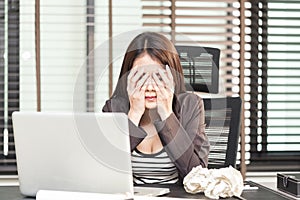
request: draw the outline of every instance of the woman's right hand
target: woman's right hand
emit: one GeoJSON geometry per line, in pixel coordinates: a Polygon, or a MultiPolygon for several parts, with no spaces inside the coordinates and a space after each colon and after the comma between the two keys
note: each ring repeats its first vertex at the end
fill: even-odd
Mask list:
{"type": "Polygon", "coordinates": [[[145,111],[145,92],[146,88],[145,84],[146,80],[150,77],[149,73],[144,73],[144,72],[143,68],[138,69],[138,67],[133,67],[128,76],[127,81],[127,91],[129,99],[130,105],[130,109],[128,113],[128,118],[137,126],[138,126],[141,118],[145,111]]]}

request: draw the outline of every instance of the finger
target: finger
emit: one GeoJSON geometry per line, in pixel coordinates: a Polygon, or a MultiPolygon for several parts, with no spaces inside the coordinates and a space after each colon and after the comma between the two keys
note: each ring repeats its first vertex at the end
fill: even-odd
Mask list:
{"type": "Polygon", "coordinates": [[[164,70],[160,69],[159,68],[158,72],[161,78],[165,85],[166,84],[167,85],[171,80],[168,78],[164,70]]]}
{"type": "Polygon", "coordinates": [[[158,100],[161,96],[162,96],[161,91],[159,87],[155,81],[153,85],[153,86],[156,92],[158,100]]]}
{"type": "Polygon", "coordinates": [[[153,80],[152,82],[152,78],[149,74],[149,76],[146,81],[145,80],[144,86],[146,86],[146,87],[152,84],[153,80]]]}
{"type": "Polygon", "coordinates": [[[130,96],[134,93],[135,93],[136,90],[140,90],[141,89],[141,85],[142,87],[146,81],[150,76],[149,73],[145,73],[139,81],[138,81],[134,84],[128,84],[127,89],[128,87],[127,91],[130,96]]]}
{"type": "Polygon", "coordinates": [[[165,105],[165,103],[169,102],[170,96],[168,93],[165,88],[155,88],[159,90],[156,90],[157,98],[157,104],[160,105],[165,105]]]}
{"type": "MultiPolygon", "coordinates": [[[[161,82],[163,81],[159,81],[162,83],[162,85],[159,85],[155,80],[153,87],[154,85],[154,89],[155,89],[158,96],[158,97],[163,98],[167,96],[168,96],[167,89],[166,91],[166,86],[161,82]]],[[[157,76],[156,80],[157,79],[159,80],[158,77],[159,76],[157,76]]]]}
{"type": "Polygon", "coordinates": [[[156,74],[153,74],[154,79],[156,83],[160,88],[161,86],[161,91],[164,95],[166,92],[173,93],[174,93],[174,87],[172,81],[170,81],[167,83],[165,83],[161,81],[160,80],[156,74]]]}
{"type": "Polygon", "coordinates": [[[161,81],[160,80],[156,74],[153,75],[154,79],[154,88],[157,90],[159,87],[159,92],[156,93],[161,93],[158,95],[162,97],[162,98],[170,96],[170,94],[174,94],[174,88],[173,84],[170,86],[169,86],[171,83],[168,85],[165,84],[161,81]],[[161,84],[158,83],[160,82],[161,84]],[[155,77],[156,75],[156,79],[155,77]]]}
{"type": "Polygon", "coordinates": [[[137,88],[141,89],[141,88],[149,78],[150,76],[148,72],[147,72],[143,75],[142,76],[140,79],[140,80],[137,81],[136,86],[137,88]]]}
{"type": "Polygon", "coordinates": [[[143,85],[140,90],[142,93],[145,93],[147,86],[145,85],[143,85]]]}
{"type": "Polygon", "coordinates": [[[135,75],[138,69],[136,68],[138,67],[133,67],[130,71],[128,77],[127,77],[129,81],[134,75],[135,75]]]}
{"type": "Polygon", "coordinates": [[[167,75],[169,79],[169,80],[173,80],[173,76],[170,68],[167,64],[166,67],[166,69],[167,75]]]}
{"type": "Polygon", "coordinates": [[[174,91],[174,87],[165,87],[164,89],[169,93],[170,93],[174,94],[175,90],[174,91]]]}
{"type": "Polygon", "coordinates": [[[158,87],[164,87],[165,84],[161,81],[156,73],[153,73],[152,76],[154,80],[154,81],[158,87]]]}
{"type": "Polygon", "coordinates": [[[144,98],[144,94],[146,90],[146,86],[144,85],[141,87],[135,87],[132,91],[130,95],[131,97],[136,98],[142,98],[140,97],[144,98]]]}
{"type": "Polygon", "coordinates": [[[141,97],[141,88],[136,87],[136,89],[135,87],[131,94],[131,96],[136,97],[134,98],[141,97]]]}
{"type": "Polygon", "coordinates": [[[137,86],[137,82],[144,74],[143,69],[138,70],[137,68],[133,68],[131,73],[130,76],[128,76],[127,84],[128,90],[131,93],[133,89],[137,86]]]}
{"type": "Polygon", "coordinates": [[[166,66],[166,72],[169,80],[170,80],[167,85],[168,85],[170,89],[172,92],[173,94],[174,92],[174,81],[172,73],[170,68],[167,64],[166,66]]]}
{"type": "Polygon", "coordinates": [[[131,82],[136,83],[140,78],[141,80],[141,78],[145,73],[144,74],[144,69],[142,68],[143,69],[138,69],[134,76],[131,78],[131,82]]]}
{"type": "Polygon", "coordinates": [[[132,81],[132,77],[136,74],[137,70],[137,68],[133,67],[135,68],[132,68],[127,77],[127,89],[128,91],[132,91],[135,87],[135,83],[132,81]]]}

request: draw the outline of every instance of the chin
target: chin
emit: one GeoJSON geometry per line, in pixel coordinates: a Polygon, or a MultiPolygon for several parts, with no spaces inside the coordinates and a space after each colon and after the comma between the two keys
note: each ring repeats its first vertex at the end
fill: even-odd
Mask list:
{"type": "Polygon", "coordinates": [[[156,101],[155,103],[146,103],[145,107],[148,109],[153,109],[157,107],[156,101]]]}

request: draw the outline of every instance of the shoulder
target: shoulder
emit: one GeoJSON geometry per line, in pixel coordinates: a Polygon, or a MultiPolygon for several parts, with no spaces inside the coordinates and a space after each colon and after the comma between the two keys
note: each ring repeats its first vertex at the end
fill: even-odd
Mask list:
{"type": "Polygon", "coordinates": [[[203,100],[199,95],[192,93],[183,93],[177,96],[178,104],[178,113],[177,111],[180,120],[183,126],[186,127],[191,122],[195,120],[203,124],[204,122],[205,111],[204,107],[203,100]]]}
{"type": "Polygon", "coordinates": [[[182,93],[177,96],[177,98],[178,100],[181,105],[185,105],[187,104],[191,106],[195,105],[196,103],[196,105],[203,104],[203,100],[202,99],[199,95],[192,93],[191,93],[185,92],[187,93],[182,93]]]}
{"type": "Polygon", "coordinates": [[[118,96],[110,98],[106,101],[104,106],[103,107],[102,111],[107,112],[128,112],[129,106],[129,102],[126,98],[118,96]]]}
{"type": "Polygon", "coordinates": [[[191,114],[195,112],[199,112],[199,111],[204,109],[203,100],[199,95],[192,93],[182,93],[178,95],[177,98],[180,108],[182,114],[185,113],[189,113],[191,114]]]}

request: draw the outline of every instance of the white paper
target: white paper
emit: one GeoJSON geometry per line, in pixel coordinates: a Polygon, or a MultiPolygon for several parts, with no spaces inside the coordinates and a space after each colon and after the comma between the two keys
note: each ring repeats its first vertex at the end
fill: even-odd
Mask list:
{"type": "Polygon", "coordinates": [[[40,190],[37,192],[36,199],[37,200],[108,200],[106,199],[115,200],[119,200],[132,199],[132,196],[123,194],[108,194],[98,193],[78,192],[61,191],[45,190],[40,190]]]}
{"type": "Polygon", "coordinates": [[[243,179],[241,173],[237,170],[230,166],[225,168],[216,169],[212,169],[202,168],[202,166],[198,166],[193,168],[189,174],[183,179],[184,188],[186,192],[194,194],[204,192],[205,196],[214,199],[218,199],[221,197],[223,198],[235,196],[240,196],[243,190],[243,179]]]}
{"type": "MultiPolygon", "coordinates": [[[[93,193],[77,192],[61,191],[43,190],[39,190],[36,197],[36,200],[134,200],[182,200],[182,198],[157,197],[141,196],[134,196],[134,199],[132,196],[123,194],[111,194],[93,193]]],[[[191,199],[186,199],[185,197],[185,200],[193,200],[191,199]]]]}

